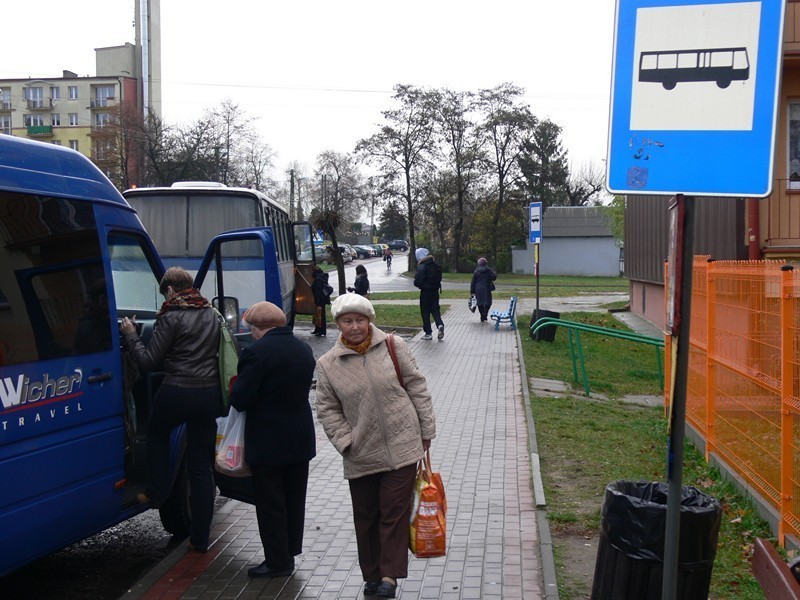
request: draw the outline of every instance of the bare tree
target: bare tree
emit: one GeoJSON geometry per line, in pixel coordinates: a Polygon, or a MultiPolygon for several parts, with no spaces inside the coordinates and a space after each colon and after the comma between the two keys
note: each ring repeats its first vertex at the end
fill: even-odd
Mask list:
{"type": "Polygon", "coordinates": [[[408,219],[409,241],[412,250],[409,254],[409,269],[415,267],[416,261],[413,251],[416,247],[415,238],[416,231],[415,216],[419,194],[416,172],[429,159],[434,131],[432,117],[434,106],[430,92],[408,85],[396,85],[393,99],[401,105],[397,108],[383,112],[385,122],[379,132],[368,138],[357,142],[356,151],[368,161],[381,169],[385,178],[383,190],[391,196],[404,198],[408,219]]]}
{"type": "Polygon", "coordinates": [[[504,83],[494,88],[481,90],[479,94],[479,104],[484,115],[484,121],[479,127],[486,139],[488,159],[487,163],[493,173],[495,188],[493,192],[495,208],[490,231],[491,260],[496,264],[498,243],[498,229],[508,196],[509,189],[516,185],[522,176],[519,165],[519,159],[524,151],[524,145],[530,138],[537,121],[527,106],[520,103],[524,89],[509,83],[504,83]]]}
{"type": "MultiPolygon", "coordinates": [[[[435,118],[437,137],[439,144],[439,153],[442,161],[453,174],[453,179],[450,183],[455,193],[452,204],[453,248],[452,264],[457,272],[460,264],[464,238],[464,228],[467,196],[473,182],[479,176],[481,155],[481,139],[478,135],[476,124],[470,118],[474,110],[475,95],[470,92],[457,92],[444,89],[436,92],[434,97],[437,107],[435,118]]],[[[444,245],[444,231],[439,234],[444,245]]]]}
{"type": "Polygon", "coordinates": [[[583,163],[576,172],[571,173],[566,185],[566,193],[569,206],[584,206],[601,203],[601,193],[605,188],[605,175],[601,166],[596,163],[583,163]]]}

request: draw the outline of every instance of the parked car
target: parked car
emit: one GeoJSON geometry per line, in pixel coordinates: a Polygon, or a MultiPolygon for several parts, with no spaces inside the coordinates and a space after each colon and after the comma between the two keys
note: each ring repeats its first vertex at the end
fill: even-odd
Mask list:
{"type": "Polygon", "coordinates": [[[382,256],[383,250],[382,246],[379,244],[371,244],[370,247],[373,248],[374,252],[374,256],[382,256]]]}
{"type": "Polygon", "coordinates": [[[374,256],[375,250],[371,247],[366,246],[362,245],[355,245],[352,249],[356,252],[357,258],[361,259],[365,258],[369,258],[374,256]]]}
{"type": "Polygon", "coordinates": [[[388,243],[388,247],[393,250],[403,251],[403,252],[407,251],[409,247],[409,243],[404,240],[393,240],[388,243]]]}

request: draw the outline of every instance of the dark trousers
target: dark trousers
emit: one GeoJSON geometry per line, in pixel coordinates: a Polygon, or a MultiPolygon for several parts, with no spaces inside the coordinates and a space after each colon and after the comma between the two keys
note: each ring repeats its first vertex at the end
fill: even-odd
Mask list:
{"type": "Polygon", "coordinates": [[[321,326],[315,326],[313,333],[314,334],[326,335],[326,330],[327,326],[326,321],[326,314],[325,305],[323,305],[321,315],[321,326]]]}
{"type": "Polygon", "coordinates": [[[255,494],[257,519],[267,567],[271,569],[280,570],[293,567],[294,557],[302,552],[305,506],[309,468],[309,462],[281,466],[251,465],[255,494]]]}
{"type": "Polygon", "coordinates": [[[478,305],[477,307],[479,311],[481,321],[487,321],[488,315],[489,310],[491,305],[478,305]]]}
{"type": "Polygon", "coordinates": [[[360,567],[365,581],[379,581],[382,577],[405,578],[408,573],[408,563],[411,499],[417,468],[414,464],[396,470],[379,473],[349,480],[352,501],[360,567]]]}
{"type": "Polygon", "coordinates": [[[444,325],[440,314],[439,295],[438,290],[422,290],[420,293],[420,307],[423,324],[423,329],[426,334],[432,334],[432,329],[430,320],[432,315],[437,327],[444,325]]]}
{"type": "Polygon", "coordinates": [[[219,386],[211,388],[185,388],[169,385],[162,385],[154,397],[154,406],[149,420],[147,455],[150,480],[148,494],[155,503],[163,503],[169,497],[173,484],[170,474],[169,449],[172,430],[182,423],[186,423],[186,455],[190,492],[190,506],[191,512],[190,543],[200,549],[208,547],[214,503],[215,489],[212,468],[216,434],[216,421],[221,405],[221,392],[219,386]]]}

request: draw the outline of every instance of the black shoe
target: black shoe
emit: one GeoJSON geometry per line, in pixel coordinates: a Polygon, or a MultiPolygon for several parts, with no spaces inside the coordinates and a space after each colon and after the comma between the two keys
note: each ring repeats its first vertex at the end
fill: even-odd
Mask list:
{"type": "Polygon", "coordinates": [[[364,596],[375,596],[377,592],[381,582],[379,581],[367,581],[364,586],[363,590],[364,596]]]}
{"type": "Polygon", "coordinates": [[[396,589],[397,585],[387,581],[381,581],[377,589],[377,597],[382,598],[396,598],[396,589]]]}
{"type": "Polygon", "coordinates": [[[248,576],[252,578],[267,578],[286,577],[291,576],[294,571],[294,563],[285,568],[281,569],[273,569],[267,566],[265,561],[260,564],[259,566],[248,569],[248,576]]]}

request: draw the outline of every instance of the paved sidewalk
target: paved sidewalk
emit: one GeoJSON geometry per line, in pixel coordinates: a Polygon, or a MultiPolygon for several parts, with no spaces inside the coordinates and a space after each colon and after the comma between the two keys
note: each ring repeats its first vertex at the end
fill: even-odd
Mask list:
{"type": "MultiPolygon", "coordinates": [[[[434,395],[438,434],[431,447],[434,468],[442,472],[447,493],[448,505],[447,557],[431,559],[411,558],[408,578],[400,581],[397,597],[407,599],[469,598],[524,599],[556,598],[546,521],[537,513],[531,469],[532,459],[536,459],[535,439],[529,437],[529,416],[526,412],[527,386],[521,375],[516,333],[506,325],[496,332],[491,324],[481,324],[463,302],[453,302],[445,317],[445,340],[422,341],[419,333],[409,343],[434,395]]],[[[187,553],[183,544],[122,598],[170,599],[263,598],[362,598],[363,583],[358,566],[348,486],[342,475],[342,461],[317,423],[318,455],[311,463],[303,554],[297,557],[294,576],[270,580],[247,578],[246,569],[264,560],[253,506],[230,500],[216,514],[212,532],[212,544],[207,555],[187,553]]]]}

